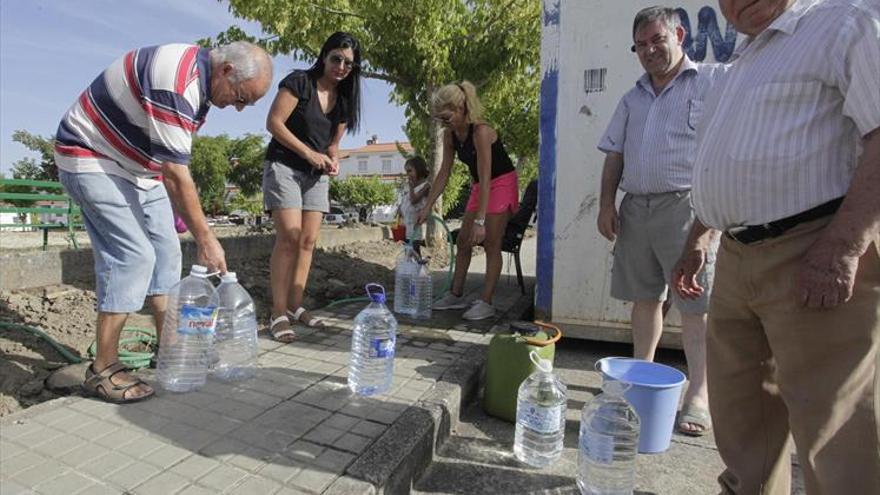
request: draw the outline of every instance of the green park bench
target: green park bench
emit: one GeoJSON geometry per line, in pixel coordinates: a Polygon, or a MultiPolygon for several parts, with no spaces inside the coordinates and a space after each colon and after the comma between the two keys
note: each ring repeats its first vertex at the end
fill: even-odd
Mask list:
{"type": "Polygon", "coordinates": [[[78,248],[76,237],[76,229],[84,227],[82,223],[76,223],[80,216],[80,210],[64,192],[63,187],[59,182],[21,179],[0,179],[0,213],[31,214],[49,214],[66,216],[66,223],[43,223],[42,219],[37,223],[0,223],[0,229],[12,227],[38,228],[43,230],[43,250],[47,250],[49,230],[58,229],[67,229],[67,242],[74,248],[78,248]],[[11,201],[27,204],[25,206],[14,206],[11,201]],[[57,204],[51,205],[42,205],[43,201],[57,204]],[[56,203],[67,203],[64,207],[56,203]]]}

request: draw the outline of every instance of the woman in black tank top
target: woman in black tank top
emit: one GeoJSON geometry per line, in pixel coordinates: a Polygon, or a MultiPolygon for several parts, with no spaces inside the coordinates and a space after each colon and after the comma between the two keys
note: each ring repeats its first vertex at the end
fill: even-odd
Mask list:
{"type": "Polygon", "coordinates": [[[430,215],[433,204],[446,187],[455,156],[468,166],[472,182],[471,194],[456,243],[457,247],[455,272],[450,292],[435,303],[434,309],[468,309],[462,317],[469,320],[479,320],[495,316],[492,300],[502,266],[501,244],[508,220],[518,207],[518,191],[516,171],[498,133],[482,120],[482,108],[473,85],[469,81],[442,86],[432,97],[433,115],[444,127],[444,148],[441,167],[432,186],[427,205],[420,214],[419,223],[425,222],[430,215]],[[480,298],[470,303],[463,296],[464,284],[471,258],[473,246],[482,244],[486,253],[486,270],[484,286],[480,298]]]}

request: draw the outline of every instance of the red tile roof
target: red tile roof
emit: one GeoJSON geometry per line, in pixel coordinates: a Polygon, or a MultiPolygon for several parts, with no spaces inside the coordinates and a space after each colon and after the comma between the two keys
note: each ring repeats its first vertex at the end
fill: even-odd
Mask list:
{"type": "MultiPolygon", "coordinates": [[[[381,143],[369,144],[359,148],[351,149],[345,149],[340,151],[340,158],[346,158],[355,153],[379,153],[398,152],[398,143],[391,142],[393,143],[381,143]]],[[[412,153],[413,149],[409,142],[400,142],[400,147],[408,153],[412,153]]]]}

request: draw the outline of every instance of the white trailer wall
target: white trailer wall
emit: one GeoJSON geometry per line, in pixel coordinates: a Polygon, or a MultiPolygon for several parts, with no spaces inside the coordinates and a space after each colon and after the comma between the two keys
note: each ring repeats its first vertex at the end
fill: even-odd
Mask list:
{"type": "MultiPolygon", "coordinates": [[[[539,181],[539,220],[536,301],[536,315],[565,325],[569,336],[629,342],[629,306],[609,297],[612,245],[598,234],[596,229],[601,175],[604,155],[595,148],[621,96],[632,87],[643,72],[636,56],[630,49],[632,42],[631,29],[634,14],[642,8],[657,4],[657,0],[544,0],[542,49],[541,128],[541,159],[539,181]]],[[[688,33],[684,48],[694,61],[726,61],[733,50],[737,36],[721,14],[716,3],[683,0],[669,5],[678,9],[688,33]]],[[[679,323],[678,313],[669,314],[663,345],[680,346],[675,328],[679,323]]]]}

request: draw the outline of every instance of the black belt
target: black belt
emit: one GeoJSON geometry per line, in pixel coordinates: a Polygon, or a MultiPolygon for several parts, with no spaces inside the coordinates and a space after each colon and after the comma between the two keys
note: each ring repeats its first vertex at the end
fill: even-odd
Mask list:
{"type": "Polygon", "coordinates": [[[742,227],[732,229],[725,232],[728,237],[743,244],[750,244],[770,238],[778,237],[790,229],[799,224],[821,218],[835,213],[845,198],[841,197],[827,202],[805,211],[792,216],[761,225],[742,227]]]}

